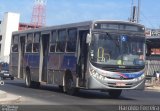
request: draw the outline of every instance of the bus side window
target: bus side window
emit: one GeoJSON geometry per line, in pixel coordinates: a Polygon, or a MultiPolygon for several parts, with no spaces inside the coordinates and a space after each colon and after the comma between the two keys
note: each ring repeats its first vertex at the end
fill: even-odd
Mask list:
{"type": "Polygon", "coordinates": [[[40,33],[36,33],[34,37],[33,50],[33,52],[39,52],[39,43],[40,33]]]}
{"type": "Polygon", "coordinates": [[[56,45],[57,33],[58,32],[54,31],[53,30],[52,35],[50,39],[50,52],[55,52],[56,45]]]}
{"type": "Polygon", "coordinates": [[[18,52],[18,36],[13,36],[12,47],[12,52],[18,52]]]}
{"type": "Polygon", "coordinates": [[[68,32],[67,47],[67,52],[75,52],[76,51],[76,47],[77,35],[77,29],[69,29],[68,32]]]}
{"type": "Polygon", "coordinates": [[[58,34],[58,37],[56,51],[59,52],[65,52],[66,40],[66,35],[67,37],[66,30],[60,30],[58,34]]]}
{"type": "Polygon", "coordinates": [[[26,44],[26,52],[32,52],[32,46],[33,38],[33,34],[28,34],[26,44]]]}

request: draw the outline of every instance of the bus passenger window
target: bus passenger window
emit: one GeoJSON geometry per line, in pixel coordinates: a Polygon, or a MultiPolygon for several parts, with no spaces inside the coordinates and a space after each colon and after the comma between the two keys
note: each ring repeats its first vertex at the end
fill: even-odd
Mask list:
{"type": "Polygon", "coordinates": [[[70,29],[69,31],[68,29],[68,34],[67,47],[67,52],[75,52],[76,51],[76,47],[77,35],[77,30],[75,29],[70,29]]]}
{"type": "Polygon", "coordinates": [[[18,52],[18,39],[19,41],[18,36],[13,36],[12,47],[12,52],[18,52]]]}
{"type": "Polygon", "coordinates": [[[59,52],[65,52],[65,48],[66,44],[65,46],[66,40],[66,35],[67,37],[66,30],[62,30],[60,31],[59,32],[57,43],[56,51],[59,52]]]}
{"type": "Polygon", "coordinates": [[[53,30],[52,35],[50,39],[50,52],[55,52],[56,45],[57,33],[58,32],[54,31],[53,30]]]}
{"type": "Polygon", "coordinates": [[[12,44],[12,52],[18,52],[18,44],[14,44],[13,46],[12,44]]]}
{"type": "Polygon", "coordinates": [[[28,43],[30,44],[27,44],[26,48],[26,52],[32,52],[32,43],[28,43]]]}
{"type": "Polygon", "coordinates": [[[34,37],[33,50],[33,52],[39,52],[39,40],[40,34],[38,33],[36,33],[34,37]]]}
{"type": "Polygon", "coordinates": [[[50,45],[50,52],[55,52],[55,48],[56,44],[52,43],[50,45]]]}
{"type": "Polygon", "coordinates": [[[34,43],[33,46],[33,52],[39,52],[39,43],[34,43]]]}
{"type": "Polygon", "coordinates": [[[27,41],[26,48],[26,52],[32,52],[32,46],[33,38],[33,34],[28,34],[27,39],[26,43],[27,41]]]}

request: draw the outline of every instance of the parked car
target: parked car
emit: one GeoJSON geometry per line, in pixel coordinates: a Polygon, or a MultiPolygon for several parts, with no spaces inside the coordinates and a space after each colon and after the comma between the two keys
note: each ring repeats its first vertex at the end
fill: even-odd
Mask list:
{"type": "Polygon", "coordinates": [[[2,79],[11,78],[9,79],[14,80],[14,76],[13,75],[9,73],[9,64],[4,62],[1,62],[0,65],[0,78],[2,79]]]}

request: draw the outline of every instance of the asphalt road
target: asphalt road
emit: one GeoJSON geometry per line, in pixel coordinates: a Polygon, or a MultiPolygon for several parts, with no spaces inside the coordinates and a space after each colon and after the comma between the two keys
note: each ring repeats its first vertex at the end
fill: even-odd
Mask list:
{"type": "Polygon", "coordinates": [[[82,105],[97,106],[116,105],[160,105],[160,92],[148,91],[141,91],[129,90],[131,91],[125,90],[123,91],[121,97],[118,99],[111,99],[108,94],[107,92],[103,92],[87,90],[80,90],[80,92],[75,96],[71,96],[61,92],[58,87],[49,85],[41,85],[40,89],[26,88],[23,80],[5,80],[5,84],[4,86],[0,86],[0,90],[6,91],[6,92],[14,94],[22,97],[20,102],[14,104],[21,105],[53,105],[57,106],[61,105],[66,106],[66,105],[73,106],[84,106],[82,105]]]}

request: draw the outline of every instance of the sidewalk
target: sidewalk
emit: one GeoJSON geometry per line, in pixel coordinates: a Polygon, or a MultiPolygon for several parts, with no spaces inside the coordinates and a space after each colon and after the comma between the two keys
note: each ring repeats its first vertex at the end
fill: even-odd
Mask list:
{"type": "Polygon", "coordinates": [[[15,103],[20,102],[21,96],[19,96],[8,93],[1,90],[0,91],[0,104],[4,104],[15,103]]]}
{"type": "Polygon", "coordinates": [[[150,91],[160,92],[160,82],[156,82],[149,84],[150,83],[146,83],[146,85],[145,90],[150,91]]]}

